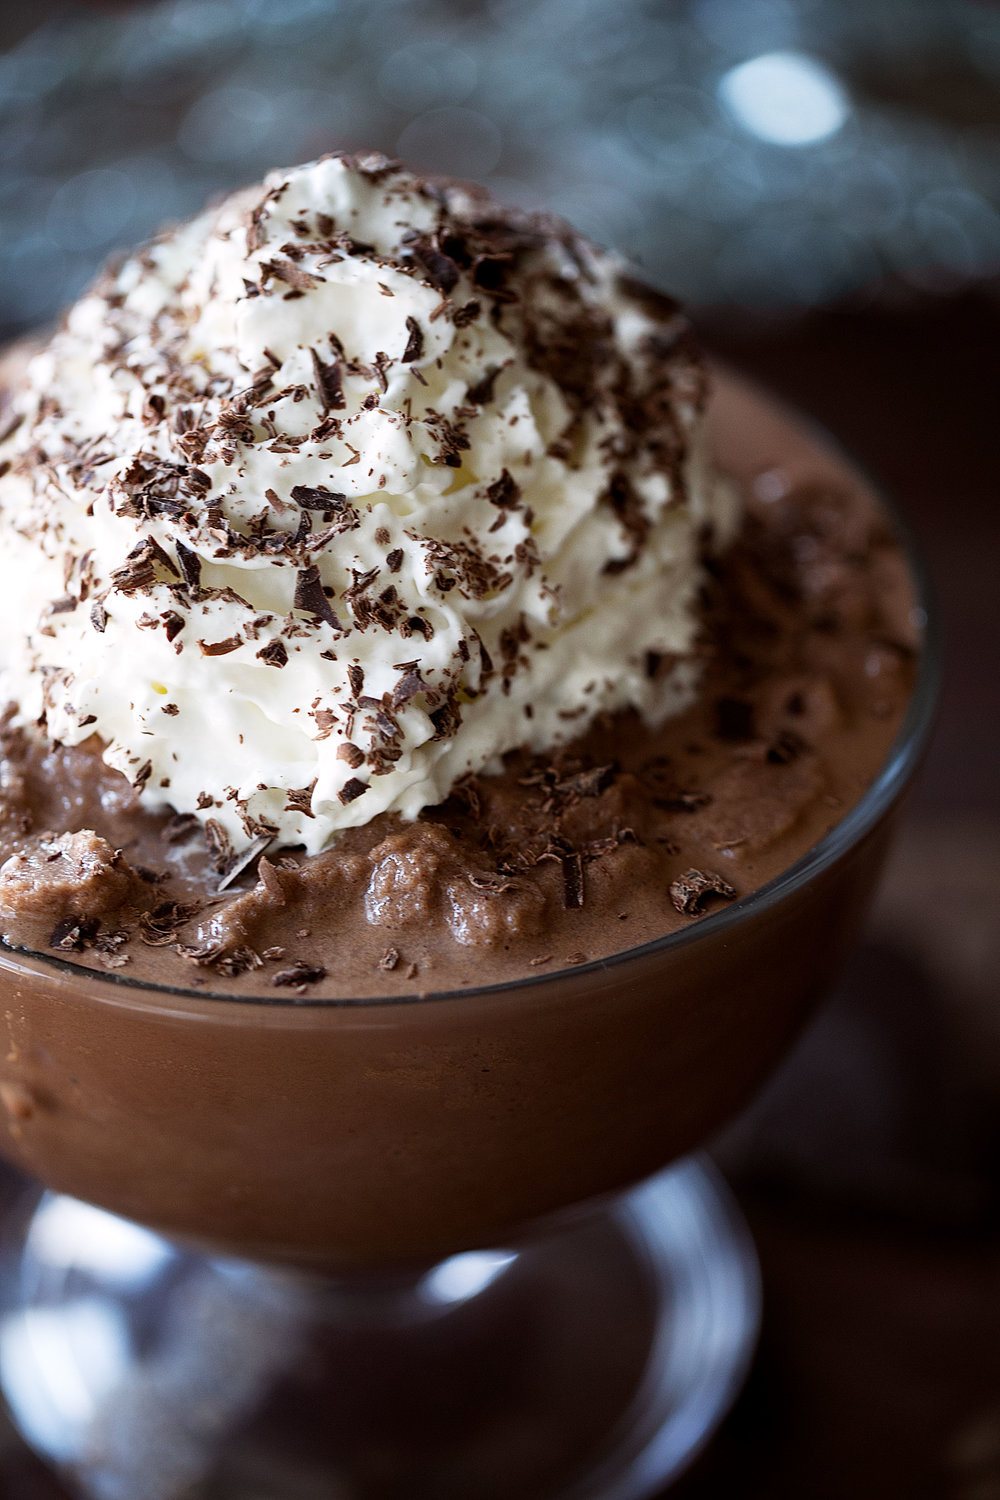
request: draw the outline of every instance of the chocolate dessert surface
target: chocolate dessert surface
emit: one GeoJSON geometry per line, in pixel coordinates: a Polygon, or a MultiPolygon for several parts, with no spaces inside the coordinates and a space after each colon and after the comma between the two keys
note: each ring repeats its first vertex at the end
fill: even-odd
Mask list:
{"type": "MultiPolygon", "coordinates": [[[[710,422],[714,456],[743,492],[744,522],[736,542],[710,562],[703,598],[702,683],[692,706],[652,730],[633,712],[601,715],[582,736],[550,754],[509,754],[500,773],[464,776],[444,802],[410,821],[389,813],[336,835],[329,849],[313,856],[268,838],[237,852],[219,824],[145,808],[124,776],[104,765],[95,740],[73,748],[46,746],[7,726],[0,800],[0,897],[6,941],[142,983],[293,1000],[442,992],[507,982],[601,959],[689,926],[776,878],[828,833],[865,792],[888,754],[911,696],[920,624],[906,560],[884,512],[863,483],[832,454],[729,376],[718,375],[710,422]]],[[[651,678],[670,668],[652,652],[646,665],[651,678]]]]}

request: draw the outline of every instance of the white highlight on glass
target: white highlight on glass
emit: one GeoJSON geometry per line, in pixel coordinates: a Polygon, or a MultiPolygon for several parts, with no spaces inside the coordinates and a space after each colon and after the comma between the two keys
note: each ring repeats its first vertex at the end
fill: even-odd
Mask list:
{"type": "Polygon", "coordinates": [[[419,1287],[419,1294],[424,1301],[439,1305],[452,1304],[467,1300],[481,1293],[507,1269],[517,1257],[514,1252],[468,1252],[445,1259],[423,1278],[419,1287]]]}
{"type": "Polygon", "coordinates": [[[54,1196],[44,1200],[33,1220],[27,1246],[28,1253],[48,1269],[75,1269],[104,1280],[113,1280],[118,1287],[138,1289],[157,1273],[172,1253],[166,1243],[149,1230],[69,1197],[54,1196]]]}
{"type": "Polygon", "coordinates": [[[83,1297],[54,1308],[32,1307],[7,1316],[0,1325],[0,1369],[5,1395],[23,1432],[32,1444],[58,1461],[68,1459],[78,1450],[81,1432],[92,1422],[101,1401],[122,1381],[132,1353],[123,1314],[113,1303],[99,1297],[83,1297]]]}

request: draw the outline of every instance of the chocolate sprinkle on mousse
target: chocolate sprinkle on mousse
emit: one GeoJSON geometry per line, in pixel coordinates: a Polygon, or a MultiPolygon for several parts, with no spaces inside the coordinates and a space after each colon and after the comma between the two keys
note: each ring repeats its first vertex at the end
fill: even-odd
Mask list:
{"type": "Polygon", "coordinates": [[[563,894],[564,904],[567,909],[578,909],[584,906],[584,883],[582,859],[579,852],[572,852],[562,855],[561,860],[563,879],[563,894]]]}
{"type": "Polygon", "coordinates": [[[95,936],[100,925],[99,919],[68,916],[58,923],[49,939],[49,947],[57,949],[81,952],[95,936]]]}
{"type": "Polygon", "coordinates": [[[215,889],[220,893],[226,890],[248,869],[253,865],[273,841],[274,834],[262,834],[253,840],[250,845],[237,856],[231,856],[225,867],[223,876],[215,889]]]}
{"type": "Polygon", "coordinates": [[[670,884],[670,897],[675,909],[686,915],[701,915],[710,899],[715,896],[725,900],[734,900],[737,893],[733,886],[719,874],[691,868],[670,884]]]}
{"type": "Polygon", "coordinates": [[[310,963],[298,958],[289,968],[276,972],[271,979],[271,984],[276,987],[296,988],[316,983],[326,977],[327,970],[323,965],[310,963]]]}

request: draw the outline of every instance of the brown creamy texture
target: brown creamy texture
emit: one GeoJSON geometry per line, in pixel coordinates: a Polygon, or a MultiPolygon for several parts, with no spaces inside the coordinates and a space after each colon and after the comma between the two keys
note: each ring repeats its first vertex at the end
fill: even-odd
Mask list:
{"type": "Polygon", "coordinates": [[[706,602],[705,673],[698,703],[653,733],[634,716],[617,716],[548,758],[510,757],[501,775],[468,779],[445,803],[410,824],[382,815],[313,858],[273,847],[218,892],[221,877],[195,819],[146,813],[122,775],[103,766],[97,745],[49,749],[6,729],[0,789],[0,857],[16,856],[0,877],[0,918],[7,941],[138,980],[231,993],[355,997],[440,991],[503,982],[607,956],[664,935],[773,879],[823,837],[862,795],[888,754],[911,692],[916,644],[913,591],[905,559],[874,499],[842,463],[737,381],[719,378],[710,422],[716,459],[745,491],[746,519],[741,539],[714,564],[706,602]]]}

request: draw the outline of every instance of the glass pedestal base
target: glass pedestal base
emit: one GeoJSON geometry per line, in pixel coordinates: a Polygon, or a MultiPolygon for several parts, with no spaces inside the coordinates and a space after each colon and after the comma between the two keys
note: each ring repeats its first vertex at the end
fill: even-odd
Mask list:
{"type": "Polygon", "coordinates": [[[90,1500],[639,1500],[655,1494],[692,1460],[732,1403],[752,1355],[759,1319],[759,1286],[753,1246],[723,1184],[707,1162],[688,1159],[587,1215],[503,1250],[458,1255],[414,1278],[332,1280],[184,1253],[143,1228],[66,1197],[46,1193],[29,1204],[6,1249],[0,1311],[0,1386],[24,1438],[90,1500]]]}

